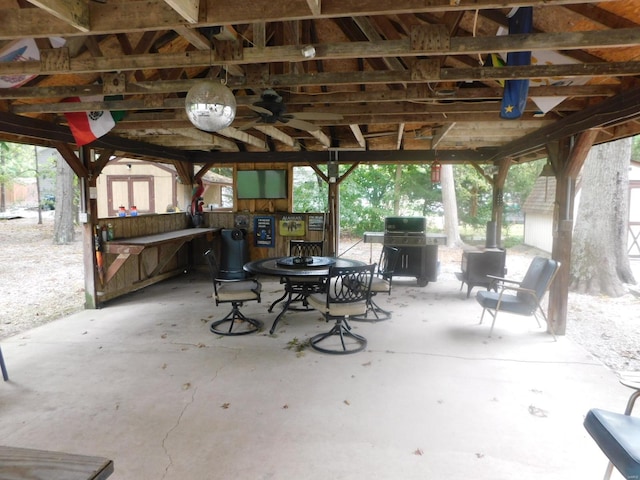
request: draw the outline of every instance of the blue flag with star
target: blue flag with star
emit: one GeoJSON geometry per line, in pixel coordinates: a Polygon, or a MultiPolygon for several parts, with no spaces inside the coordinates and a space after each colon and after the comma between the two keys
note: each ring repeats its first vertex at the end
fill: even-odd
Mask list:
{"type": "MultiPolygon", "coordinates": [[[[529,79],[524,79],[520,80],[506,80],[502,101],[500,116],[506,119],[515,119],[520,118],[525,110],[529,85],[529,79]]],[[[518,34],[531,33],[533,25],[532,21],[533,7],[519,7],[513,14],[509,16],[509,34],[518,34]]],[[[531,65],[531,51],[525,52],[508,52],[506,66],[531,65]]]]}

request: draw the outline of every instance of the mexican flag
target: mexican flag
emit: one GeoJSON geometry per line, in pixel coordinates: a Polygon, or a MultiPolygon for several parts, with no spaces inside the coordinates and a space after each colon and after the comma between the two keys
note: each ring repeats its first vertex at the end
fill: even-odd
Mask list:
{"type": "MultiPolygon", "coordinates": [[[[80,146],[86,145],[103,136],[113,129],[117,121],[121,120],[124,116],[124,112],[120,111],[93,111],[89,112],[70,112],[64,114],[66,118],[77,145],[80,146]]],[[[96,101],[121,100],[122,96],[112,96],[108,97],[96,96],[88,97],[73,97],[63,100],[66,102],[79,102],[83,101],[88,102],[96,101]]]]}

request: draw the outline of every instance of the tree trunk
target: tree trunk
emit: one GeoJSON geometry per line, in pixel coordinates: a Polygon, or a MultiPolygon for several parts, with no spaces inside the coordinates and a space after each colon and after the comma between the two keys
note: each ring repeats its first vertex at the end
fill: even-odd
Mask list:
{"type": "Polygon", "coordinates": [[[393,213],[395,216],[399,215],[400,209],[401,190],[400,186],[402,177],[402,165],[397,165],[396,167],[394,187],[393,213]]]}
{"type": "Polygon", "coordinates": [[[453,173],[453,166],[449,164],[444,164],[441,168],[441,178],[442,196],[444,212],[444,220],[445,233],[447,237],[447,246],[451,247],[458,246],[462,244],[459,232],[459,225],[453,173]]]}
{"type": "Polygon", "coordinates": [[[624,139],[592,147],[582,170],[580,201],[574,230],[570,278],[570,287],[573,291],[594,295],[602,294],[615,297],[626,293],[622,283],[635,283],[630,266],[627,252],[628,220],[628,173],[631,151],[631,139],[624,139]]]}
{"type": "Polygon", "coordinates": [[[71,243],[74,239],[74,210],[73,206],[74,192],[74,172],[64,160],[58,158],[56,168],[56,193],[54,223],[54,244],[66,244],[71,243]]]}

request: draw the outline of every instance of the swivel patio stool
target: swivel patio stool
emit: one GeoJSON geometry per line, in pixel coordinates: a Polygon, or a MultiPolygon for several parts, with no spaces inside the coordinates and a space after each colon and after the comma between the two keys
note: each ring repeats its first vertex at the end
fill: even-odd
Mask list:
{"type": "Polygon", "coordinates": [[[640,376],[636,374],[628,374],[620,378],[620,382],[624,385],[634,389],[628,400],[624,414],[595,408],[588,411],[584,421],[584,427],[592,437],[609,460],[603,480],[609,480],[614,467],[620,472],[625,479],[640,479],[640,418],[631,414],[636,400],[640,395],[640,376]]]}
{"type": "Polygon", "coordinates": [[[315,293],[309,296],[307,300],[310,306],[321,312],[327,321],[335,320],[335,325],[330,331],[313,336],[310,340],[311,347],[320,352],[332,354],[349,354],[358,352],[366,348],[367,340],[362,336],[354,333],[348,321],[349,317],[357,315],[362,315],[366,312],[371,286],[371,280],[374,274],[375,264],[370,265],[353,267],[330,267],[325,284],[325,292],[315,293]]]}
{"type": "Polygon", "coordinates": [[[245,316],[240,310],[244,302],[253,301],[261,302],[261,284],[256,278],[234,279],[223,279],[218,277],[217,261],[212,250],[208,250],[205,254],[210,266],[214,288],[214,295],[216,306],[222,303],[231,303],[232,309],[224,318],[211,322],[210,331],[218,335],[235,336],[253,333],[261,329],[263,325],[262,321],[245,316]]]}

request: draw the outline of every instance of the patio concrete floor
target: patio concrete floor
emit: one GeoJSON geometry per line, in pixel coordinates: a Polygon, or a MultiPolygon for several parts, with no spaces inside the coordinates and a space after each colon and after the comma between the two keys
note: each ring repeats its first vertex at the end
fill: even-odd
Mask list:
{"type": "Polygon", "coordinates": [[[216,307],[211,298],[212,288],[207,275],[194,273],[158,284],[109,303],[105,308],[80,312],[3,341],[2,346],[11,381],[0,384],[0,436],[2,444],[108,457],[114,461],[115,473],[109,478],[130,480],[241,479],[472,479],[476,480],[601,479],[607,460],[582,427],[583,417],[592,406],[623,411],[629,392],[611,371],[566,337],[555,341],[530,318],[500,315],[493,338],[488,338],[489,324],[478,325],[481,309],[473,298],[467,299],[452,276],[421,288],[411,280],[395,282],[392,297],[379,296],[379,303],[393,310],[393,319],[374,323],[352,322],[354,329],[368,339],[368,349],[355,355],[331,356],[308,349],[299,352],[289,347],[331,327],[316,313],[288,313],[274,336],[267,333],[276,312],[269,314],[266,308],[282,289],[278,281],[264,279],[263,303],[246,304],[242,311],[265,321],[265,332],[239,337],[220,337],[209,332],[208,323],[228,311],[228,305],[216,307]]]}

